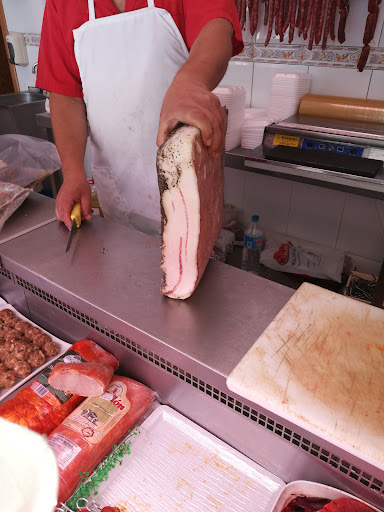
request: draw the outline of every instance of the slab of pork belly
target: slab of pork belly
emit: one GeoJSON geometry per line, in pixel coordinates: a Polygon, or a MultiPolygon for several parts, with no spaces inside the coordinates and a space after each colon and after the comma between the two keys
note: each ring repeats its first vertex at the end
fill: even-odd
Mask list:
{"type": "Polygon", "coordinates": [[[223,158],[214,159],[209,154],[201,139],[200,130],[191,126],[182,126],[173,132],[159,150],[157,157],[157,169],[161,200],[162,230],[162,254],[161,267],[163,271],[161,290],[164,295],[177,299],[185,299],[191,296],[200,281],[221,228],[222,222],[224,195],[224,187],[223,158]]]}

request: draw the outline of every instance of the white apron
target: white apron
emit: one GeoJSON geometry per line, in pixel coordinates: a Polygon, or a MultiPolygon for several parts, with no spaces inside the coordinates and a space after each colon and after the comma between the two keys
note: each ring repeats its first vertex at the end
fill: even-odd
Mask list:
{"type": "Polygon", "coordinates": [[[163,9],[155,8],[153,0],[149,0],[147,8],[96,19],[95,14],[94,0],[88,0],[89,20],[73,32],[75,55],[80,72],[91,137],[93,175],[101,208],[106,217],[129,225],[151,234],[160,234],[160,201],[156,169],[156,138],[162,101],[167,90],[177,72],[187,59],[188,51],[181,35],[171,15],[163,9]]]}

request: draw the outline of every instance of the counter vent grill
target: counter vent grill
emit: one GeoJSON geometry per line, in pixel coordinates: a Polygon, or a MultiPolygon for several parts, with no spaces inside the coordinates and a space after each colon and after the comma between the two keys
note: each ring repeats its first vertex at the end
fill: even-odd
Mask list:
{"type": "MultiPolygon", "coordinates": [[[[33,285],[15,274],[14,279],[17,284],[104,335],[114,340],[141,357],[223,404],[257,424],[266,428],[275,434],[300,448],[309,454],[329,465],[337,471],[370,489],[384,496],[384,482],[365,472],[356,466],[314,443],[280,423],[250,407],[228,394],[180,368],[176,365],[121,334],[108,328],[92,318],[33,285]]],[[[12,274],[0,267],[0,273],[6,272],[6,276],[12,279],[12,274]]]]}

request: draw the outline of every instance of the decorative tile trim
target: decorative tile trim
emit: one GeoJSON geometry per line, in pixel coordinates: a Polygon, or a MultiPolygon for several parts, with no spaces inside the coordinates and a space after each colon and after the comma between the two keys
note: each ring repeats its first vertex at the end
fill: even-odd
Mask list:
{"type": "MultiPolygon", "coordinates": [[[[307,45],[297,45],[269,44],[267,48],[262,44],[250,43],[246,43],[243,52],[232,60],[249,61],[264,63],[301,65],[338,67],[349,68],[356,68],[357,62],[361,51],[361,47],[330,46],[326,50],[322,50],[320,46],[314,46],[312,51],[308,50],[307,45]]],[[[371,49],[370,56],[365,69],[376,70],[384,70],[384,48],[377,47],[371,49]]]]}
{"type": "Polygon", "coordinates": [[[27,46],[39,46],[40,44],[40,34],[32,33],[24,33],[25,42],[27,46]]]}

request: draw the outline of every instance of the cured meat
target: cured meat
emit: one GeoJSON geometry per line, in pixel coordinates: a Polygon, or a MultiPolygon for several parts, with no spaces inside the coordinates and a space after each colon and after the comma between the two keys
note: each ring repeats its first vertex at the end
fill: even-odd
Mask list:
{"type": "MultiPolygon", "coordinates": [[[[48,434],[62,422],[79,404],[83,399],[81,396],[62,393],[57,395],[48,387],[48,379],[51,368],[48,367],[27,387],[19,391],[15,397],[0,405],[0,416],[14,423],[22,425],[41,434],[48,434]]],[[[85,339],[77,342],[71,346],[61,358],[66,359],[66,358],[91,362],[100,362],[111,366],[114,368],[118,368],[118,362],[116,358],[107,352],[93,341],[85,339]]]]}
{"type": "Polygon", "coordinates": [[[80,473],[91,472],[114,445],[120,441],[137,422],[150,406],[154,398],[154,393],[144,385],[126,377],[114,376],[106,392],[101,397],[89,397],[49,435],[48,442],[55,454],[59,470],[60,480],[59,485],[58,504],[63,503],[71,496],[81,479],[80,473]]]}
{"type": "Polygon", "coordinates": [[[111,366],[100,363],[86,363],[58,363],[53,370],[48,379],[49,384],[55,388],[63,391],[82,396],[98,396],[104,393],[113,376],[114,370],[111,366]]]}
{"type": "Polygon", "coordinates": [[[325,505],[321,512],[372,512],[372,508],[370,506],[351,498],[338,498],[325,505]]]}
{"type": "Polygon", "coordinates": [[[206,268],[212,249],[221,229],[224,197],[224,184],[223,159],[215,159],[211,157],[203,143],[198,129],[190,126],[182,126],[171,133],[166,142],[159,148],[157,156],[157,169],[161,200],[162,230],[162,257],[161,266],[163,273],[161,288],[162,293],[170,298],[183,299],[190,297],[196,288],[206,268]]]}

